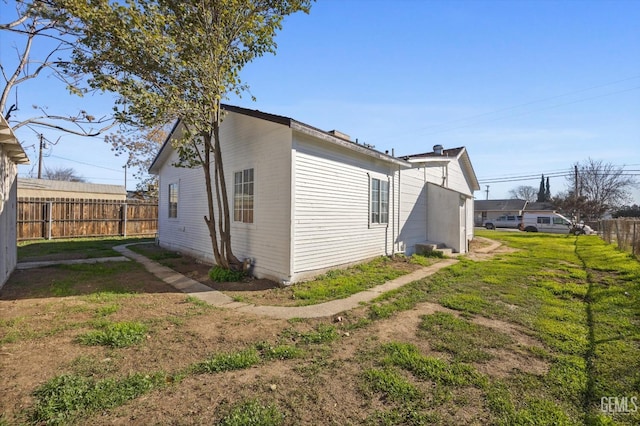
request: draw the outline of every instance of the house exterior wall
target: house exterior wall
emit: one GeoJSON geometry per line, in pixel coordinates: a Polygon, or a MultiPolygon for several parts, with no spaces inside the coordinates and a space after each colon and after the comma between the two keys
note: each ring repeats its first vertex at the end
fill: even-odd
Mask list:
{"type": "Polygon", "coordinates": [[[400,193],[399,200],[400,210],[399,215],[400,231],[397,238],[399,245],[399,250],[408,255],[415,253],[415,244],[427,242],[427,201],[426,184],[427,174],[425,168],[414,167],[416,168],[402,170],[399,172],[400,178],[400,193]]]}
{"type": "MultiPolygon", "coordinates": [[[[363,261],[377,256],[398,253],[414,254],[416,244],[428,241],[443,242],[456,251],[465,251],[467,241],[473,237],[473,211],[472,188],[475,177],[470,181],[459,159],[450,157],[411,164],[403,160],[390,158],[298,122],[282,117],[234,111],[227,113],[221,127],[222,150],[231,214],[233,210],[234,173],[249,169],[254,169],[254,223],[233,223],[231,229],[234,254],[240,259],[251,258],[254,276],[289,283],[302,281],[327,270],[363,261]],[[371,179],[380,179],[389,183],[389,218],[386,224],[371,223],[371,179]]],[[[161,152],[153,169],[160,176],[159,243],[164,247],[184,252],[213,263],[211,243],[203,217],[208,215],[203,170],[173,167],[178,155],[170,148],[161,152]],[[178,186],[177,218],[169,218],[168,190],[171,183],[178,186]]]]}
{"type": "Polygon", "coordinates": [[[2,144],[0,144],[0,288],[4,285],[12,272],[15,268],[17,261],[16,229],[17,213],[17,166],[9,157],[5,151],[2,144]]]}
{"type": "MultiPolygon", "coordinates": [[[[232,245],[235,255],[240,259],[250,258],[254,260],[253,273],[256,277],[279,280],[290,275],[290,228],[291,194],[290,190],[291,174],[291,129],[285,126],[230,112],[223,121],[221,131],[223,160],[232,220],[233,210],[234,172],[254,168],[254,222],[250,224],[233,222],[231,227],[232,245]]],[[[176,168],[171,165],[179,159],[174,151],[170,158],[160,168],[159,242],[161,246],[188,253],[213,264],[213,253],[208,230],[203,218],[208,215],[203,171],[199,169],[176,168]],[[168,189],[170,183],[178,183],[178,210],[176,218],[169,218],[168,189]]]]}
{"type": "Polygon", "coordinates": [[[394,208],[398,203],[395,195],[394,166],[342,148],[323,143],[303,134],[294,133],[293,153],[295,190],[293,194],[294,202],[293,219],[293,274],[290,281],[297,281],[316,274],[320,271],[360,261],[380,255],[391,254],[393,249],[395,222],[394,208]],[[389,180],[390,216],[388,224],[370,224],[370,178],[389,180]]]}
{"type": "Polygon", "coordinates": [[[427,230],[428,240],[435,242],[442,242],[455,251],[464,253],[466,250],[466,244],[464,244],[466,233],[464,229],[466,222],[465,202],[459,193],[432,183],[427,183],[427,195],[428,211],[427,230]]]}

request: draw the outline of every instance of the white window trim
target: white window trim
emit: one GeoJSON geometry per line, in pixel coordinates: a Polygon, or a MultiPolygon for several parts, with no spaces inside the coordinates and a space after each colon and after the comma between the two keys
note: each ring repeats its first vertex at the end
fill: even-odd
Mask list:
{"type": "Polygon", "coordinates": [[[252,165],[248,165],[248,166],[235,169],[232,173],[231,177],[232,185],[230,209],[231,223],[232,228],[255,229],[256,225],[256,207],[258,182],[257,181],[257,171],[256,167],[252,165]],[[249,169],[253,169],[253,222],[249,223],[235,220],[235,177],[236,173],[243,173],[244,171],[249,169]]]}
{"type": "Polygon", "coordinates": [[[168,220],[175,221],[179,219],[179,215],[180,195],[180,188],[179,181],[175,181],[168,184],[167,189],[167,216],[168,220]],[[177,194],[176,207],[175,212],[175,216],[171,216],[171,187],[175,185],[177,194]]]}
{"type": "MultiPolygon", "coordinates": [[[[390,223],[391,205],[390,177],[385,175],[375,176],[368,174],[368,183],[369,181],[368,190],[368,224],[369,228],[388,228],[390,223]],[[387,222],[372,222],[372,189],[373,185],[372,183],[374,179],[383,182],[387,182],[387,222]]],[[[381,204],[381,198],[377,203],[381,204]]]]}

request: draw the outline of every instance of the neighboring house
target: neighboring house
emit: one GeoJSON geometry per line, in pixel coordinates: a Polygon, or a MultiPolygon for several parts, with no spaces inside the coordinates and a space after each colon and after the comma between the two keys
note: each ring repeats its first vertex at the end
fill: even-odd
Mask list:
{"type": "Polygon", "coordinates": [[[555,209],[552,203],[548,202],[528,202],[524,210],[529,213],[542,213],[555,212],[555,209]]]}
{"type": "Polygon", "coordinates": [[[503,215],[511,215],[520,216],[527,206],[527,201],[518,199],[499,199],[497,200],[475,200],[474,207],[475,213],[474,220],[475,226],[482,226],[487,221],[492,221],[503,215]]]}
{"type": "Polygon", "coordinates": [[[95,183],[75,182],[28,178],[18,178],[18,182],[17,189],[19,198],[62,199],[107,200],[123,201],[127,199],[127,192],[124,186],[120,185],[94,184],[95,183]]]}
{"type": "Polygon", "coordinates": [[[4,285],[17,264],[17,236],[16,232],[17,210],[17,164],[29,164],[29,159],[6,120],[0,115],[0,288],[4,285]]]}
{"type": "MultiPolygon", "coordinates": [[[[352,141],[344,134],[336,131],[326,132],[287,117],[227,105],[220,132],[225,173],[233,222],[231,229],[233,253],[240,259],[251,259],[253,275],[289,284],[311,277],[326,270],[362,261],[377,256],[398,253],[412,254],[419,243],[432,242],[443,243],[457,252],[465,253],[473,235],[473,193],[479,186],[466,149],[443,150],[401,158],[393,157],[352,141]]],[[[178,122],[150,167],[150,172],[159,175],[159,222],[158,241],[161,246],[191,254],[206,261],[214,262],[209,234],[203,218],[208,212],[202,168],[193,169],[174,167],[178,157],[170,141],[181,136],[182,129],[178,122]]]]}

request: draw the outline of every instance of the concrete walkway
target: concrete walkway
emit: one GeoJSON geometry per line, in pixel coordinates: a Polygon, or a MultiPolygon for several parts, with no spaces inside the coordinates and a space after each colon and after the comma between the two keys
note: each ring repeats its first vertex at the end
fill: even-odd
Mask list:
{"type": "Polygon", "coordinates": [[[265,306],[236,302],[230,297],[199,282],[189,278],[128,249],[125,245],[113,247],[117,251],[143,265],[149,271],[168,284],[183,292],[217,307],[232,309],[244,312],[276,318],[286,319],[297,318],[315,318],[331,316],[354,308],[375,298],[384,293],[433,274],[441,269],[453,265],[459,261],[455,259],[445,259],[433,265],[425,267],[393,280],[343,299],[339,299],[319,304],[299,307],[265,306]]]}
{"type": "MultiPolygon", "coordinates": [[[[25,269],[50,266],[57,264],[68,264],[91,263],[114,261],[127,261],[131,259],[141,264],[150,272],[163,281],[184,293],[197,298],[213,306],[281,319],[302,318],[317,318],[331,316],[352,309],[370,301],[384,293],[431,275],[444,268],[455,264],[459,260],[449,258],[427,267],[422,268],[406,275],[348,297],[314,305],[295,307],[265,306],[236,302],[230,297],[199,282],[185,276],[144,256],[129,250],[127,246],[140,243],[134,243],[112,247],[124,256],[103,258],[32,262],[17,263],[17,269],[25,269]]],[[[482,253],[488,253],[500,246],[499,242],[492,241],[489,245],[476,251],[482,253]]]]}

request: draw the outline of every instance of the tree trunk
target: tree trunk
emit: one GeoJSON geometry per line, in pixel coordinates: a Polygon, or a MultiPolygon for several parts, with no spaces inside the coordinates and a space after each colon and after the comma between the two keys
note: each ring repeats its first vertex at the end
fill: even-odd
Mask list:
{"type": "Polygon", "coordinates": [[[202,166],[204,172],[209,216],[203,217],[208,228],[212,245],[215,263],[224,268],[229,268],[225,257],[221,255],[218,246],[218,240],[215,222],[215,215],[210,165],[211,139],[210,135],[204,135],[204,150],[205,160],[202,166]]]}
{"type": "Polygon", "coordinates": [[[219,192],[218,197],[218,201],[222,200],[222,210],[219,212],[221,216],[220,227],[220,251],[224,253],[230,269],[235,270],[242,270],[242,263],[237,259],[233,253],[231,245],[231,232],[230,234],[231,222],[228,198],[222,158],[219,130],[220,122],[219,107],[213,127],[214,131],[214,161],[219,192]]]}

